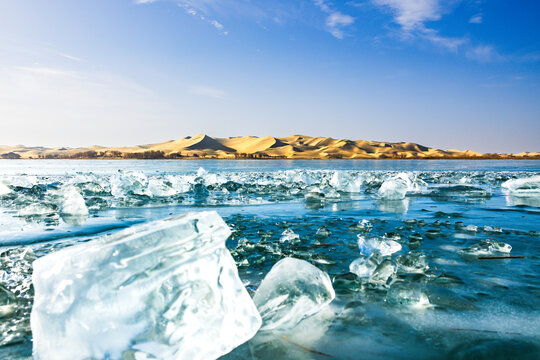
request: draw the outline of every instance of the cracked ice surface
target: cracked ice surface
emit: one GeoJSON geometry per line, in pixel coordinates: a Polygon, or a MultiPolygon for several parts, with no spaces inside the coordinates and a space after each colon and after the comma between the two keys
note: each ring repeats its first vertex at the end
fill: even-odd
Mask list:
{"type": "Polygon", "coordinates": [[[35,298],[31,318],[35,358],[45,360],[102,358],[113,359],[133,358],[188,359],[213,359],[225,354],[254,336],[261,324],[261,319],[254,304],[239,278],[233,258],[225,247],[225,242],[231,231],[215,211],[187,214],[132,227],[113,235],[57,251],[35,261],[32,281],[35,289],[35,298]]]}

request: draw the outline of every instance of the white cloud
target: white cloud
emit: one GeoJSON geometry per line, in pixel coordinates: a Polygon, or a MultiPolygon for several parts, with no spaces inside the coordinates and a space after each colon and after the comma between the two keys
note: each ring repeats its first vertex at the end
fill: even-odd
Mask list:
{"type": "Polygon", "coordinates": [[[212,19],[208,19],[205,15],[201,13],[201,10],[198,10],[191,6],[191,2],[187,1],[179,1],[178,5],[185,10],[186,13],[190,15],[198,18],[203,21],[205,21],[209,23],[221,33],[224,35],[228,35],[228,31],[226,31],[224,25],[219,22],[216,20],[212,19]]]}
{"type": "Polygon", "coordinates": [[[317,5],[323,12],[328,14],[325,24],[328,32],[338,39],[343,39],[345,35],[344,28],[353,24],[355,20],[352,16],[347,15],[333,9],[323,0],[314,0],[315,5],[317,5]]]}
{"type": "Polygon", "coordinates": [[[348,15],[345,15],[339,12],[333,12],[327,17],[326,22],[327,27],[332,35],[339,39],[343,39],[344,35],[342,28],[354,23],[354,18],[348,15]]]}
{"type": "Polygon", "coordinates": [[[448,50],[453,52],[457,52],[461,46],[466,44],[467,40],[464,38],[456,38],[440,36],[436,30],[424,28],[418,32],[418,36],[431,42],[448,50]]]}
{"type": "Polygon", "coordinates": [[[206,86],[202,86],[198,85],[200,86],[194,86],[188,89],[188,91],[190,94],[203,96],[211,98],[220,99],[225,97],[225,92],[221,90],[211,87],[206,86]]]}
{"type": "Polygon", "coordinates": [[[483,19],[482,15],[480,14],[474,16],[469,19],[469,23],[480,24],[482,23],[483,19]]]}
{"type": "Polygon", "coordinates": [[[135,0],[136,5],[137,4],[141,4],[152,3],[158,0],[135,0]]]}
{"type": "Polygon", "coordinates": [[[394,14],[394,21],[400,25],[404,31],[410,31],[424,27],[424,23],[428,21],[435,21],[440,19],[442,14],[442,8],[440,0],[371,0],[375,5],[389,9],[394,14]]]}
{"type": "Polygon", "coordinates": [[[394,22],[401,26],[402,35],[408,38],[412,37],[416,37],[427,40],[436,45],[456,53],[460,48],[468,42],[467,38],[451,37],[447,37],[443,36],[436,30],[425,25],[428,22],[440,20],[443,14],[448,11],[449,0],[371,0],[373,4],[391,12],[394,22]]]}
{"type": "Polygon", "coordinates": [[[216,29],[220,31],[225,35],[229,34],[228,33],[228,32],[224,30],[224,26],[216,20],[209,20],[210,24],[216,28],[216,29]]]}
{"type": "Polygon", "coordinates": [[[500,60],[501,56],[497,53],[493,46],[489,45],[481,45],[479,46],[473,47],[466,52],[466,57],[473,60],[483,63],[491,62],[493,61],[500,60]]]}

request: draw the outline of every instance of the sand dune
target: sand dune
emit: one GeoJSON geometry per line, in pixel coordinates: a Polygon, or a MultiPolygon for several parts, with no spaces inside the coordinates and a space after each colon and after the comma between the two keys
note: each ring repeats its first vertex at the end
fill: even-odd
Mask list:
{"type": "Polygon", "coordinates": [[[47,159],[86,158],[133,158],[137,159],[182,158],[274,158],[301,159],[331,159],[335,158],[354,159],[540,159],[540,152],[524,152],[516,154],[503,154],[497,153],[483,154],[467,150],[463,151],[454,149],[444,150],[432,148],[409,142],[394,143],[359,140],[335,139],[328,137],[313,137],[297,135],[282,138],[247,136],[242,137],[214,138],[204,134],[199,134],[192,137],[187,137],[156,144],[139,145],[131,147],[113,147],[93,146],[85,148],[71,148],[59,147],[53,148],[17,146],[0,146],[0,158],[43,158],[47,159]]]}

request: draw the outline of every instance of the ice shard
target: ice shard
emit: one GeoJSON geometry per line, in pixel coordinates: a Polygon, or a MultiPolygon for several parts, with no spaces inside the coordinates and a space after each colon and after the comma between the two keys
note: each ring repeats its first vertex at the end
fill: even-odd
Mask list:
{"type": "Polygon", "coordinates": [[[361,278],[369,278],[373,273],[377,267],[383,260],[382,256],[377,250],[368,256],[362,256],[356,259],[350,264],[349,268],[351,273],[355,274],[361,278]]]}
{"type": "Polygon", "coordinates": [[[224,244],[231,231],[215,211],[187,214],[131,227],[113,235],[57,251],[35,261],[33,277],[35,296],[31,319],[35,358],[39,360],[152,358],[167,359],[215,359],[250,339],[260,327],[261,319],[254,304],[239,278],[234,261],[224,244]]]}
{"type": "Polygon", "coordinates": [[[253,299],[262,317],[264,330],[277,329],[290,329],[297,325],[301,320],[318,312],[336,297],[329,275],[306,261],[293,258],[284,258],[275,264],[263,280],[257,290],[253,299]]]}
{"type": "Polygon", "coordinates": [[[386,239],[372,238],[366,240],[362,235],[358,235],[357,238],[358,242],[358,246],[361,253],[365,255],[369,255],[376,251],[380,252],[381,256],[390,256],[394,253],[399,251],[403,248],[399,243],[393,240],[386,239]]]}
{"type": "Polygon", "coordinates": [[[400,173],[387,179],[383,182],[378,191],[378,194],[381,199],[390,200],[400,200],[405,198],[407,191],[411,189],[413,185],[411,180],[408,174],[404,173],[400,173]]]}
{"type": "Polygon", "coordinates": [[[83,197],[75,187],[68,187],[62,191],[62,195],[61,206],[60,208],[62,213],[68,215],[76,215],[83,216],[88,215],[88,209],[86,205],[83,197]]]}

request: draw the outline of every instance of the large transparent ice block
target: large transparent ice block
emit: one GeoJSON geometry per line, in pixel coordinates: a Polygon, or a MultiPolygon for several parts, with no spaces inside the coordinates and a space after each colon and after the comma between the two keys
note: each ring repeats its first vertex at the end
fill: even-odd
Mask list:
{"type": "Polygon", "coordinates": [[[254,304],[239,278],[235,264],[224,243],[231,231],[215,211],[187,214],[131,227],[113,235],[57,251],[35,261],[33,279],[35,298],[31,318],[35,357],[40,360],[149,358],[170,359],[214,359],[230,351],[254,336],[261,324],[261,319],[254,304]]]}

